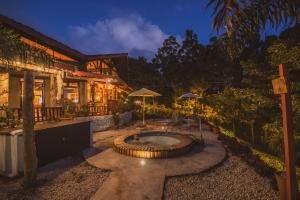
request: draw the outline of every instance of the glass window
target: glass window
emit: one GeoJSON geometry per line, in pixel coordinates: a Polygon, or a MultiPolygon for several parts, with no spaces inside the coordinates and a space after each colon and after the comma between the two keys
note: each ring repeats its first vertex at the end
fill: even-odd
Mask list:
{"type": "Polygon", "coordinates": [[[70,100],[74,103],[79,103],[79,84],[77,83],[73,83],[69,82],[71,83],[64,83],[64,99],[69,100],[70,100]]]}
{"type": "MultiPolygon", "coordinates": [[[[35,79],[34,82],[34,106],[37,107],[41,107],[44,103],[44,80],[40,79],[35,79]]],[[[21,79],[22,95],[22,100],[23,102],[24,86],[24,79],[21,79]]]]}

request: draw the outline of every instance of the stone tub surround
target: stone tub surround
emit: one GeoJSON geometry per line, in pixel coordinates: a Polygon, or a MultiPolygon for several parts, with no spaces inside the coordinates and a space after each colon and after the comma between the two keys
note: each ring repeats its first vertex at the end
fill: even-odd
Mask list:
{"type": "MultiPolygon", "coordinates": [[[[84,152],[84,155],[87,161],[92,165],[102,169],[107,169],[112,171],[109,177],[91,199],[161,199],[163,194],[165,178],[171,176],[179,176],[199,173],[207,170],[221,163],[226,158],[226,152],[222,144],[217,139],[217,135],[213,134],[209,131],[203,131],[205,143],[204,147],[197,145],[194,146],[189,153],[179,157],[164,159],[148,159],[131,157],[120,154],[112,150],[113,140],[116,136],[134,133],[141,131],[132,126],[122,130],[114,131],[106,131],[94,134],[94,149],[84,152]],[[106,148],[101,147],[106,146],[106,148]]],[[[192,129],[188,130],[171,127],[169,130],[183,134],[191,134],[196,138],[200,138],[201,136],[198,130],[192,129]]],[[[155,126],[148,126],[148,129],[154,130],[161,130],[161,127],[155,126]]]]}
{"type": "MultiPolygon", "coordinates": [[[[96,116],[78,117],[74,118],[74,120],[87,120],[91,121],[91,128],[92,132],[97,132],[106,130],[113,127],[114,125],[113,115],[104,115],[102,116],[96,116]]],[[[132,112],[124,112],[126,113],[122,113],[118,116],[120,116],[120,120],[119,125],[122,126],[131,122],[132,120],[132,112]]]]}
{"type": "Polygon", "coordinates": [[[157,131],[150,132],[143,132],[139,134],[139,137],[148,136],[163,136],[177,138],[179,141],[179,143],[171,145],[165,146],[156,146],[140,145],[130,144],[126,142],[126,140],[135,138],[136,134],[130,134],[118,137],[114,140],[113,149],[117,152],[124,155],[141,158],[166,158],[173,157],[185,154],[192,148],[195,143],[194,139],[188,136],[172,132],[167,134],[163,132],[157,131]]]}

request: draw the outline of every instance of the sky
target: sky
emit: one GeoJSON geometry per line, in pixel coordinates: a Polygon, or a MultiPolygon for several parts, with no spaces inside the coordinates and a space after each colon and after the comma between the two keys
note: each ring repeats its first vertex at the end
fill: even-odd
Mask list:
{"type": "Polygon", "coordinates": [[[212,20],[210,11],[205,8],[207,0],[50,0],[0,0],[0,13],[16,20],[24,24],[32,27],[40,32],[84,53],[89,54],[99,54],[128,52],[131,57],[142,56],[151,58],[169,35],[174,35],[180,40],[184,39],[185,29],[193,29],[198,35],[199,41],[203,44],[207,44],[209,40],[214,34],[211,28],[212,20]]]}

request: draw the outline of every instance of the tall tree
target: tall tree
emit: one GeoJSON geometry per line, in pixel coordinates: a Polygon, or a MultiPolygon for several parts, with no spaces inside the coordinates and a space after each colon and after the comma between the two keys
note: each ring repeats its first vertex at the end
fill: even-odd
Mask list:
{"type": "MultiPolygon", "coordinates": [[[[162,74],[166,81],[168,85],[167,87],[171,88],[171,89],[175,95],[172,97],[174,98],[178,92],[178,89],[182,88],[178,86],[182,83],[177,79],[183,74],[177,73],[180,69],[180,64],[178,56],[178,52],[180,48],[180,45],[177,40],[175,36],[169,36],[163,43],[163,47],[159,48],[152,62],[156,67],[158,71],[162,74]]],[[[170,97],[172,96],[167,95],[170,97]]]]}
{"type": "Polygon", "coordinates": [[[300,0],[232,0],[209,0],[207,6],[208,7],[213,7],[212,15],[214,16],[213,27],[216,31],[224,30],[230,35],[234,34],[236,38],[239,37],[245,38],[251,35],[256,34],[265,29],[269,25],[273,28],[278,28],[281,24],[295,23],[299,23],[300,11],[300,0]]]}

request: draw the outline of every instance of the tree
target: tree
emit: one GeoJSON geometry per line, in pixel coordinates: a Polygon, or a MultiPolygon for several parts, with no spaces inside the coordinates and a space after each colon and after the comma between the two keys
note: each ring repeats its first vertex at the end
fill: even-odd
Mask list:
{"type": "Polygon", "coordinates": [[[297,0],[271,0],[253,0],[249,1],[235,0],[209,0],[207,6],[208,7],[213,7],[212,15],[214,15],[213,28],[219,31],[222,29],[226,31],[229,35],[233,35],[243,37],[249,36],[253,33],[257,34],[262,30],[266,28],[267,25],[271,25],[272,28],[277,28],[283,24],[293,23],[297,23],[299,19],[300,15],[300,2],[297,0]]]}
{"type": "Polygon", "coordinates": [[[166,96],[170,98],[170,99],[174,99],[177,95],[182,87],[181,86],[181,81],[178,80],[181,79],[182,75],[179,71],[181,66],[179,60],[178,56],[178,52],[180,47],[179,43],[177,41],[176,37],[172,36],[169,36],[163,43],[163,47],[159,48],[152,62],[160,73],[161,73],[164,78],[167,85],[166,90],[170,91],[171,89],[173,94],[172,96],[170,93],[166,96]]]}

